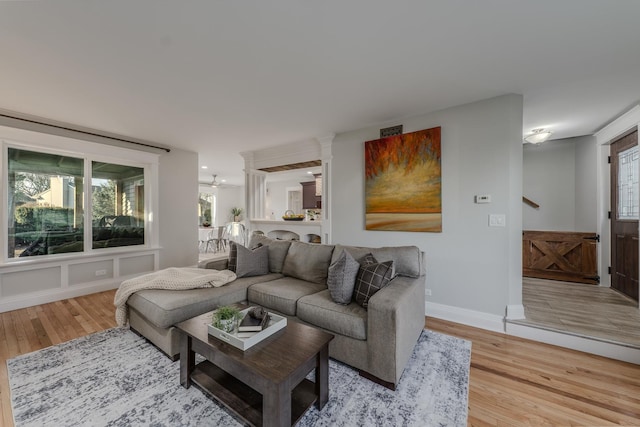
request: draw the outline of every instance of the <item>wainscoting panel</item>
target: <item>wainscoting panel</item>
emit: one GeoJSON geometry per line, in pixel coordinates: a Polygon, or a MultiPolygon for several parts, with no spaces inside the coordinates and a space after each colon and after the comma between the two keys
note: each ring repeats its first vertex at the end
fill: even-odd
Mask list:
{"type": "Polygon", "coordinates": [[[43,268],[33,268],[27,271],[6,273],[2,275],[2,286],[1,293],[2,297],[11,297],[26,293],[61,287],[61,267],[58,266],[43,268]]]}

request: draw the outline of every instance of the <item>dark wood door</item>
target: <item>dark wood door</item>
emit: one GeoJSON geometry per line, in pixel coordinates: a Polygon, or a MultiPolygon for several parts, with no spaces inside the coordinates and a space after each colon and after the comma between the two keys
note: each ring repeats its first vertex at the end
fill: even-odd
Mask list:
{"type": "Polygon", "coordinates": [[[638,275],[639,270],[638,265],[638,220],[640,212],[638,188],[639,184],[638,176],[639,172],[638,131],[636,130],[611,143],[611,240],[611,252],[612,256],[611,269],[611,284],[612,288],[638,301],[639,294],[638,275]]]}
{"type": "Polygon", "coordinates": [[[596,259],[598,236],[594,233],[537,231],[523,231],[523,276],[528,277],[593,284],[599,284],[596,259]]]}

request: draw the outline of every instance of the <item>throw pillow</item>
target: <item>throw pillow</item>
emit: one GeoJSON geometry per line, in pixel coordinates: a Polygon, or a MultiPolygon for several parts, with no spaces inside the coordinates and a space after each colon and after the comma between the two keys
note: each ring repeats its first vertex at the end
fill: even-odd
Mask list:
{"type": "Polygon", "coordinates": [[[266,236],[258,234],[252,234],[248,248],[255,248],[261,244],[269,246],[269,270],[274,273],[281,273],[283,266],[291,241],[280,240],[272,239],[266,236]]]}
{"type": "Polygon", "coordinates": [[[227,269],[231,271],[236,272],[237,264],[237,250],[236,243],[230,240],[229,245],[229,253],[228,264],[227,269]]]}
{"type": "Polygon", "coordinates": [[[360,265],[353,257],[350,253],[343,250],[337,261],[330,265],[328,271],[327,284],[332,300],[337,303],[342,304],[348,304],[352,301],[355,285],[356,277],[359,271],[360,265]]]}
{"type": "Polygon", "coordinates": [[[354,294],[355,299],[358,304],[367,309],[369,299],[378,291],[388,285],[392,277],[393,265],[393,261],[384,261],[386,262],[362,265],[359,270],[356,279],[354,294]]]}
{"type": "Polygon", "coordinates": [[[292,241],[283,265],[282,273],[286,276],[308,281],[313,283],[326,284],[328,269],[331,259],[334,246],[332,245],[304,243],[304,242],[292,241]]]}
{"type": "Polygon", "coordinates": [[[264,275],[269,273],[269,264],[268,251],[269,247],[261,245],[254,249],[249,249],[241,245],[233,243],[231,244],[236,247],[237,259],[236,271],[237,278],[253,276],[264,275]]]}
{"type": "Polygon", "coordinates": [[[375,258],[371,253],[369,253],[367,254],[358,260],[359,264],[363,266],[366,265],[378,263],[378,262],[375,258]]]}

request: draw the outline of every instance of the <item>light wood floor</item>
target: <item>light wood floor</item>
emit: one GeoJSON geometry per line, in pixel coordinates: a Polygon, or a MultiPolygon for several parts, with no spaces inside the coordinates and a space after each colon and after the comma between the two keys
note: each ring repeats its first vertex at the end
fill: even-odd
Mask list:
{"type": "Polygon", "coordinates": [[[640,349],[640,311],[635,301],[620,294],[612,289],[598,286],[531,278],[523,278],[523,304],[525,308],[526,321],[517,323],[528,324],[571,333],[581,336],[592,337],[605,341],[627,344],[640,349]]]}
{"type": "MultiPolygon", "coordinates": [[[[426,326],[433,330],[473,341],[469,393],[469,426],[523,426],[568,425],[596,426],[611,425],[640,425],[640,366],[626,363],[431,318],[426,318],[426,326]]],[[[115,326],[113,304],[114,290],[91,295],[0,314],[0,425],[13,426],[6,366],[6,360],[15,356],[115,326]]]]}

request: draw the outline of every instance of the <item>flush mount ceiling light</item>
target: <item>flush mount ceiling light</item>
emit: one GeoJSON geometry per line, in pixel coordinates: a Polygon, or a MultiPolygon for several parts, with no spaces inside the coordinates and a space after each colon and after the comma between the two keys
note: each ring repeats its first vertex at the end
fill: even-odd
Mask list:
{"type": "Polygon", "coordinates": [[[539,144],[543,142],[547,141],[552,134],[552,132],[541,128],[532,130],[532,134],[529,135],[524,138],[527,142],[534,144],[539,144]]]}

